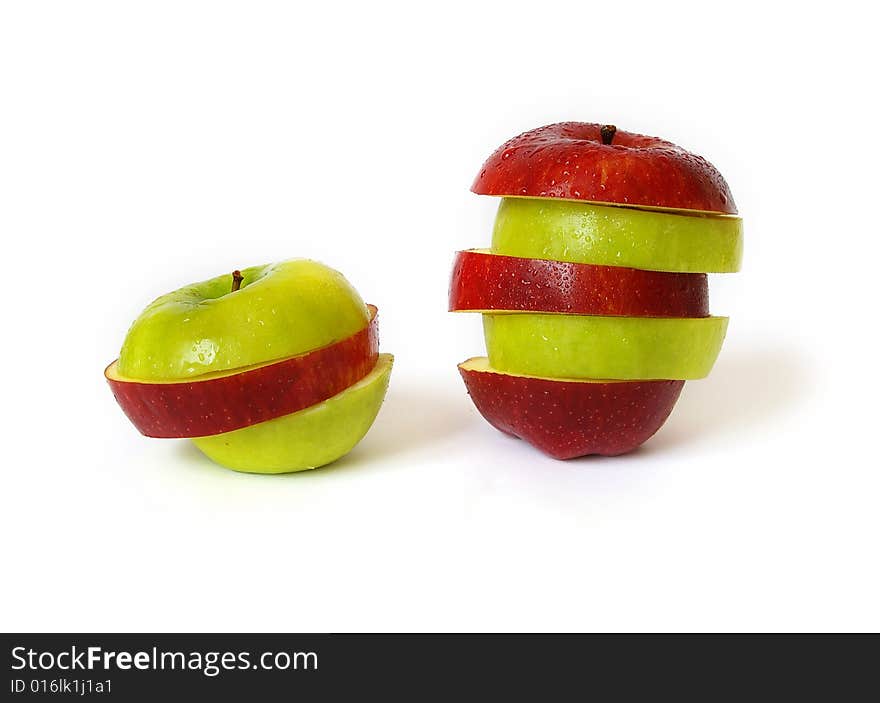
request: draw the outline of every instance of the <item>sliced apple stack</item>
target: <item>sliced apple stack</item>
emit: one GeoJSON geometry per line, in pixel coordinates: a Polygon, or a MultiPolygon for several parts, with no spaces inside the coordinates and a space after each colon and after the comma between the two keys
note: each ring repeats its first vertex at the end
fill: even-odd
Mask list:
{"type": "Polygon", "coordinates": [[[477,194],[502,196],[495,222],[491,249],[457,252],[449,291],[449,310],[482,313],[488,358],[473,358],[458,367],[477,409],[496,428],[526,440],[552,457],[563,459],[593,454],[616,455],[636,449],[662,426],[674,407],[685,381],[708,376],[727,333],[727,318],[709,316],[707,274],[739,271],[742,255],[742,222],[723,176],[705,160],[661,139],[623,132],[610,125],[567,122],[531,130],[505,143],[486,162],[471,189],[477,194]]]}
{"type": "Polygon", "coordinates": [[[318,467],[345,455],[365,435],[379,411],[389,380],[393,357],[379,354],[377,308],[366,304],[340,273],[311,260],[294,260],[245,270],[193,285],[157,299],[138,318],[129,331],[119,357],[104,372],[118,404],[140,432],[150,437],[191,439],[200,450],[220,464],[243,472],[278,473],[318,467]]]}

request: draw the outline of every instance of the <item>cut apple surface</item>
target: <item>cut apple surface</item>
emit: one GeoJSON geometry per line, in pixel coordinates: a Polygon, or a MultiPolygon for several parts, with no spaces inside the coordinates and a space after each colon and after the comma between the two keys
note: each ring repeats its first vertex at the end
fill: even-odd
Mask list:
{"type": "Polygon", "coordinates": [[[557,459],[567,459],[593,454],[612,456],[630,452],[648,439],[663,425],[673,408],[685,383],[680,380],[636,381],[606,381],[562,380],[504,373],[490,367],[487,358],[471,359],[459,365],[459,370],[475,406],[488,422],[501,431],[523,439],[545,453],[557,459]]]}
{"type": "Polygon", "coordinates": [[[646,270],[692,273],[721,273],[738,271],[741,264],[743,245],[742,221],[738,217],[689,215],[557,200],[522,198],[503,198],[499,206],[493,230],[492,250],[496,253],[512,256],[634,268],[646,270]]]}
{"type": "Polygon", "coordinates": [[[113,393],[125,413],[138,430],[146,436],[168,438],[197,437],[225,433],[296,412],[334,396],[366,376],[374,368],[378,355],[378,331],[377,308],[369,306],[370,324],[341,341],[273,363],[200,376],[188,381],[146,382],[121,376],[116,361],[107,368],[105,375],[113,393]]]}
{"type": "Polygon", "coordinates": [[[526,313],[483,314],[485,339],[490,363],[499,371],[553,378],[563,377],[638,380],[670,379],[683,380],[704,378],[710,371],[722,346],[728,323],[727,317],[678,318],[614,317],[526,313]]]}
{"type": "Polygon", "coordinates": [[[194,444],[211,459],[219,464],[238,471],[258,473],[284,473],[316,468],[329,463],[348,453],[366,434],[378,414],[388,387],[394,357],[389,354],[381,354],[371,372],[353,385],[330,398],[297,412],[221,435],[193,438],[194,444]]]}
{"type": "Polygon", "coordinates": [[[578,314],[650,317],[705,317],[709,314],[707,278],[705,274],[671,273],[507,256],[492,253],[485,250],[458,251],[454,264],[449,293],[449,311],[479,311],[508,310],[578,314]]]}
{"type": "Polygon", "coordinates": [[[497,149],[484,164],[472,187],[472,192],[485,195],[557,198],[736,214],[736,206],[725,179],[708,161],[670,142],[658,138],[617,130],[614,126],[577,122],[563,122],[534,129],[513,138],[497,149]]]}

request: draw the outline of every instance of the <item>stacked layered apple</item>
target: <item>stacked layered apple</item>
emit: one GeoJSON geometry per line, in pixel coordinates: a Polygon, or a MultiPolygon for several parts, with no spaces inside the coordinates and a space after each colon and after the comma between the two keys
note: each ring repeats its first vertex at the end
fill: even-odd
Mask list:
{"type": "Polygon", "coordinates": [[[104,373],[120,406],[138,430],[148,437],[190,438],[198,448],[217,463],[243,472],[278,473],[314,468],[329,463],[350,451],[364,436],[377,415],[387,388],[394,358],[378,352],[377,308],[365,304],[343,275],[317,262],[300,259],[246,269],[193,285],[161,297],[148,306],[130,328],[118,358],[104,373]]]}
{"type": "Polygon", "coordinates": [[[742,224],[726,182],[713,165],[669,142],[597,124],[568,122],[551,125],[524,133],[498,148],[484,165],[472,188],[475,193],[502,197],[495,222],[491,249],[457,252],[450,288],[450,311],[482,312],[488,358],[473,358],[458,366],[477,410],[497,429],[525,440],[551,456],[563,459],[591,454],[618,455],[638,447],[661,427],[674,407],[686,380],[705,378],[715,362],[726,333],[728,319],[709,315],[707,273],[738,271],[742,255],[742,224]]]}

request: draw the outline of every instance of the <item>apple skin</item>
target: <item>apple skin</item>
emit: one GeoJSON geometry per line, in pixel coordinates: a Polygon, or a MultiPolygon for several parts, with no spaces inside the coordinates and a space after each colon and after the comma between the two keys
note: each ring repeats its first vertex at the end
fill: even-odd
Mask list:
{"type": "Polygon", "coordinates": [[[602,266],[507,256],[475,250],[457,252],[454,264],[449,293],[449,311],[508,310],[591,315],[648,317],[707,317],[709,313],[707,278],[705,274],[666,273],[611,266],[602,266]]]}
{"type": "Polygon", "coordinates": [[[656,271],[702,273],[726,273],[740,270],[743,252],[743,228],[741,218],[724,215],[700,215],[653,211],[569,201],[523,198],[504,198],[500,202],[493,228],[492,249],[497,254],[599,265],[617,266],[656,271]]]}
{"type": "Polygon", "coordinates": [[[605,382],[549,379],[500,373],[489,367],[486,358],[470,359],[459,366],[461,376],[476,407],[487,421],[502,432],[521,438],[551,457],[564,460],[594,454],[614,456],[632,451],[654,435],[668,418],[684,386],[684,381],[678,380],[605,382]]]}
{"type": "Polygon", "coordinates": [[[337,460],[353,449],[369,430],[379,411],[388,387],[394,358],[388,354],[380,354],[373,370],[365,377],[340,393],[322,402],[291,414],[220,435],[192,439],[193,443],[207,456],[215,462],[230,469],[249,473],[278,474],[317,468],[337,460]]]}
{"type": "Polygon", "coordinates": [[[357,292],[340,273],[320,263],[305,258],[243,269],[244,278],[240,290],[232,291],[230,274],[188,286],[159,298],[149,305],[131,326],[119,355],[118,372],[127,378],[145,381],[165,381],[192,378],[203,374],[229,371],[290,357],[323,347],[351,336],[369,323],[369,311],[357,292]]]}
{"type": "Polygon", "coordinates": [[[378,359],[378,323],[375,306],[368,306],[371,312],[370,324],[344,340],[282,361],[221,375],[200,376],[188,381],[166,383],[133,381],[115,374],[115,361],[104,373],[118,403],[136,428],[145,436],[160,438],[187,438],[225,433],[295,412],[330,398],[369,374],[378,359]]]}
{"type": "Polygon", "coordinates": [[[689,318],[645,318],[565,315],[536,313],[491,313],[483,315],[485,342],[491,364],[497,371],[553,378],[639,380],[673,379],[678,380],[696,380],[708,375],[720,351],[727,329],[728,319],[723,317],[689,318]]]}
{"type": "Polygon", "coordinates": [[[736,206],[725,179],[708,161],[670,142],[658,138],[617,130],[610,144],[603,144],[600,123],[562,122],[530,130],[511,139],[496,150],[484,164],[471,189],[477,194],[501,196],[522,196],[536,198],[557,198],[653,207],[735,214],[736,206]]]}

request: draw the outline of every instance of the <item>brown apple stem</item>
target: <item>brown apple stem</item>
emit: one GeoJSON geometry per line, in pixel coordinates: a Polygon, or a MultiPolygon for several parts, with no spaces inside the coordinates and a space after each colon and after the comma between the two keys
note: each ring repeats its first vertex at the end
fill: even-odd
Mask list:
{"type": "Polygon", "coordinates": [[[608,145],[612,144],[613,139],[617,130],[617,128],[613,125],[603,125],[600,130],[600,134],[601,140],[604,145],[608,145]]]}
{"type": "Polygon", "coordinates": [[[240,289],[243,280],[243,276],[239,270],[235,270],[232,274],[232,292],[236,292],[240,289]]]}

